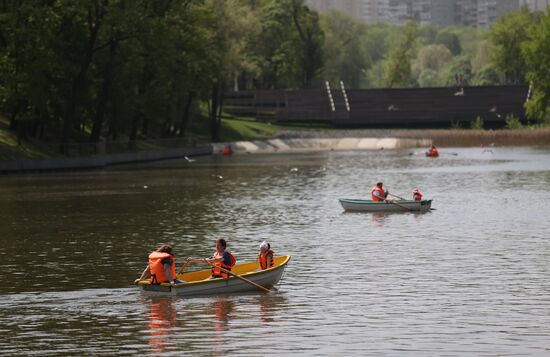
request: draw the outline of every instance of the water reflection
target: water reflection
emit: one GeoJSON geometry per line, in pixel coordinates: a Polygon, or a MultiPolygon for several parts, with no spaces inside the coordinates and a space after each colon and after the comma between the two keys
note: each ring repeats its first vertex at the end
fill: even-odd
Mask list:
{"type": "Polygon", "coordinates": [[[215,317],[214,330],[217,332],[227,331],[230,319],[230,315],[234,312],[235,308],[235,304],[232,300],[222,297],[217,297],[212,305],[212,309],[215,317]]]}
{"type": "Polygon", "coordinates": [[[148,342],[153,352],[166,352],[169,346],[173,345],[173,334],[172,329],[177,325],[177,312],[175,299],[169,297],[167,298],[152,298],[149,302],[149,307],[148,338],[148,342]]]}
{"type": "Polygon", "coordinates": [[[262,294],[258,295],[256,299],[259,304],[259,319],[261,323],[262,327],[268,327],[271,323],[276,321],[275,317],[280,310],[286,305],[287,299],[283,295],[279,294],[262,294]]]}
{"type": "Polygon", "coordinates": [[[371,221],[373,228],[379,228],[383,226],[384,226],[385,223],[388,215],[388,213],[382,212],[373,212],[371,215],[371,221]]]}
{"type": "Polygon", "coordinates": [[[473,152],[480,149],[459,149],[460,156],[443,155],[435,161],[397,151],[331,153],[324,159],[303,155],[234,157],[219,163],[200,158],[193,166],[164,163],[167,168],[26,176],[0,177],[0,231],[2,272],[12,278],[0,288],[0,330],[5,338],[0,341],[0,354],[11,355],[216,355],[339,355],[351,356],[410,355],[546,355],[548,351],[549,301],[548,268],[549,254],[550,150],[497,149],[493,154],[473,152]],[[211,255],[212,237],[229,236],[231,248],[243,262],[256,259],[258,242],[269,240],[277,253],[294,255],[277,293],[183,298],[142,296],[130,282],[141,272],[151,247],[169,240],[178,249],[178,257],[211,255]],[[365,180],[381,175],[394,192],[408,192],[413,183],[426,190],[425,197],[433,198],[435,211],[427,213],[344,213],[336,198],[366,196],[365,180]],[[126,262],[113,274],[113,261],[126,262]],[[212,179],[211,174],[223,175],[223,181],[212,179]],[[296,174],[288,174],[291,167],[300,169],[296,174]],[[326,166],[322,173],[312,171],[326,166]]]}

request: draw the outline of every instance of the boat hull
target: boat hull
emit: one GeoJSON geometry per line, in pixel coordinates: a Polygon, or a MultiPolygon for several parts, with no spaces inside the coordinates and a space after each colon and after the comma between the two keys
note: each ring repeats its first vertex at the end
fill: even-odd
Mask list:
{"type": "MultiPolygon", "coordinates": [[[[209,279],[210,274],[210,270],[203,270],[201,271],[178,275],[178,279],[185,281],[185,283],[172,286],[168,284],[151,284],[148,280],[140,282],[139,286],[143,292],[158,295],[171,295],[186,296],[213,295],[237,293],[255,291],[259,291],[258,288],[240,279],[234,277],[209,279]]],[[[236,274],[268,289],[277,284],[282,277],[290,256],[275,257],[275,266],[269,269],[259,270],[259,264],[256,262],[238,264],[231,270],[236,274]]]]}
{"type": "Polygon", "coordinates": [[[339,199],[340,202],[345,211],[354,212],[399,212],[422,211],[426,211],[430,210],[432,200],[413,201],[403,200],[398,200],[393,203],[385,202],[375,202],[371,200],[351,199],[339,199]]]}

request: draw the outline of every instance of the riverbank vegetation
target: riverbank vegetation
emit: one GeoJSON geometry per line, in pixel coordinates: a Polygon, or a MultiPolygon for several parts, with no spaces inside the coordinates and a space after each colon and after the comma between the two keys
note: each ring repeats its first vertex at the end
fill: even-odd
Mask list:
{"type": "Polygon", "coordinates": [[[24,1],[3,1],[0,5],[0,114],[3,118],[0,127],[0,158],[85,154],[94,151],[101,142],[124,151],[156,146],[155,142],[183,144],[211,141],[264,138],[276,132],[277,125],[227,120],[223,113],[224,94],[227,90],[319,87],[326,80],[336,83],[342,79],[348,88],[411,87],[531,83],[531,98],[525,107],[532,121],[549,120],[550,76],[546,68],[546,59],[550,53],[550,15],[526,10],[505,15],[486,30],[409,25],[405,27],[363,23],[336,12],[321,15],[307,7],[302,0],[206,0],[170,1],[129,0],[51,1],[28,0],[24,1]]]}

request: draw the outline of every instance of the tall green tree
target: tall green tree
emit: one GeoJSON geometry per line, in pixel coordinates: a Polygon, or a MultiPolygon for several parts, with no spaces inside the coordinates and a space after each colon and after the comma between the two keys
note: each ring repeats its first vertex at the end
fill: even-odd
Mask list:
{"type": "Polygon", "coordinates": [[[527,65],[526,73],[526,77],[531,85],[531,96],[526,103],[526,108],[527,114],[530,118],[541,120],[550,121],[550,73],[548,65],[550,56],[550,13],[546,12],[540,19],[540,22],[531,25],[528,30],[529,40],[524,43],[523,48],[523,56],[527,65]]]}
{"type": "Polygon", "coordinates": [[[52,111],[60,113],[60,94],[54,89],[62,69],[55,62],[56,53],[53,39],[57,36],[59,20],[52,5],[39,1],[30,0],[25,2],[4,2],[0,8],[0,106],[2,113],[10,119],[10,128],[17,130],[18,136],[29,134],[43,135],[45,129],[49,123],[48,118],[52,111]]]}
{"type": "Polygon", "coordinates": [[[298,48],[297,53],[300,69],[299,73],[301,77],[301,84],[303,88],[311,88],[314,80],[321,71],[323,67],[323,50],[324,34],[320,26],[319,15],[317,12],[311,10],[305,5],[303,0],[292,0],[292,17],[298,40],[296,46],[298,48]]]}
{"type": "Polygon", "coordinates": [[[261,10],[261,22],[262,26],[257,51],[262,75],[260,79],[260,85],[265,88],[282,88],[297,87],[308,88],[312,86],[314,80],[320,73],[323,67],[323,39],[324,35],[321,28],[318,14],[305,6],[303,0],[267,0],[261,10]]]}
{"type": "Polygon", "coordinates": [[[537,21],[537,16],[524,6],[519,12],[510,12],[502,16],[491,26],[489,34],[489,41],[492,48],[492,62],[497,70],[503,73],[506,83],[520,83],[525,81],[525,72],[526,68],[524,59],[522,55],[522,47],[528,39],[528,29],[533,22],[537,21]]]}
{"type": "Polygon", "coordinates": [[[447,86],[453,86],[457,85],[456,80],[457,76],[462,79],[464,85],[471,84],[471,80],[473,75],[472,70],[471,59],[469,55],[464,54],[459,56],[453,57],[451,61],[448,64],[441,68],[440,73],[441,82],[447,86]]]}
{"type": "Polygon", "coordinates": [[[449,49],[454,56],[461,54],[462,50],[461,44],[459,39],[455,32],[451,29],[441,29],[436,36],[434,43],[443,45],[449,49]]]}
{"type": "Polygon", "coordinates": [[[324,78],[333,83],[338,83],[341,79],[349,88],[359,88],[366,73],[371,65],[371,61],[367,53],[364,41],[364,37],[366,33],[366,25],[339,12],[332,11],[321,18],[322,27],[325,34],[324,50],[325,56],[324,73],[324,78]]]}
{"type": "Polygon", "coordinates": [[[252,16],[252,9],[247,1],[237,0],[228,0],[223,2],[208,0],[206,5],[213,18],[210,43],[214,51],[208,60],[211,70],[209,81],[210,85],[209,118],[211,140],[216,142],[221,140],[220,133],[222,122],[221,118],[224,102],[224,94],[236,81],[239,75],[246,72],[252,73],[256,70],[254,54],[249,51],[248,42],[259,37],[259,25],[252,16]]]}
{"type": "Polygon", "coordinates": [[[417,26],[413,23],[409,23],[404,29],[403,36],[399,44],[389,55],[387,67],[385,73],[385,81],[387,86],[391,88],[398,87],[408,87],[412,85],[411,70],[411,61],[413,57],[414,43],[417,37],[417,26]]]}
{"type": "Polygon", "coordinates": [[[450,61],[452,57],[450,50],[446,46],[439,44],[432,44],[420,48],[416,57],[412,62],[412,68],[413,76],[418,76],[423,70],[429,69],[437,71],[444,65],[450,61]]]}
{"type": "Polygon", "coordinates": [[[65,62],[67,69],[68,89],[66,93],[65,112],[64,110],[61,140],[61,152],[68,155],[72,138],[72,131],[79,128],[82,122],[77,116],[78,107],[89,87],[89,74],[93,61],[94,52],[99,38],[99,32],[103,25],[107,12],[109,0],[93,0],[89,2],[76,1],[62,6],[59,10],[65,16],[61,26],[68,26],[69,30],[62,29],[60,33],[67,47],[65,50],[72,54],[70,60],[65,62]],[[76,35],[76,39],[71,37],[76,35]]]}

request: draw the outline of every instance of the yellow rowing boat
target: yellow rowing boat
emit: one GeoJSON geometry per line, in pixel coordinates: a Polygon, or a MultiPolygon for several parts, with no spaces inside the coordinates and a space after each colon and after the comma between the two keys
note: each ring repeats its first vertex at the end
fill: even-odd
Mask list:
{"type": "MultiPolygon", "coordinates": [[[[260,290],[259,288],[238,278],[230,276],[229,278],[210,278],[211,273],[210,269],[186,273],[176,275],[178,280],[184,281],[184,283],[172,285],[167,283],[157,284],[151,284],[150,279],[146,279],[139,282],[138,285],[142,291],[149,293],[165,295],[178,295],[185,296],[222,294],[231,293],[235,293],[260,290]]],[[[274,266],[267,269],[261,270],[258,261],[238,264],[232,267],[231,272],[239,276],[263,287],[269,289],[278,283],[284,272],[285,267],[290,260],[292,256],[280,256],[274,258],[274,266]]]]}

